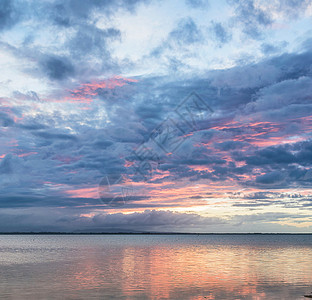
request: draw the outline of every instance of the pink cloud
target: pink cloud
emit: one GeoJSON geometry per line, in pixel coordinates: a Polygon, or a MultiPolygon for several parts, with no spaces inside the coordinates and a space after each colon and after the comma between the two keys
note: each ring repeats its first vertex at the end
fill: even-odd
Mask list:
{"type": "Polygon", "coordinates": [[[98,89],[114,89],[114,88],[123,86],[130,83],[138,82],[139,81],[135,79],[131,79],[120,76],[116,76],[110,79],[98,81],[94,81],[90,83],[87,83],[81,84],[81,86],[73,90],[69,90],[69,92],[70,96],[65,97],[66,102],[67,101],[77,101],[85,103],[89,103],[92,102],[93,97],[97,95],[98,95],[98,89]]]}
{"type": "Polygon", "coordinates": [[[28,152],[30,153],[26,153],[18,154],[18,157],[26,157],[31,155],[35,155],[39,153],[37,152],[28,152]]]}
{"type": "Polygon", "coordinates": [[[97,198],[99,197],[99,193],[98,186],[94,187],[85,188],[77,189],[67,190],[66,189],[65,194],[68,194],[70,198],[97,198]]]}

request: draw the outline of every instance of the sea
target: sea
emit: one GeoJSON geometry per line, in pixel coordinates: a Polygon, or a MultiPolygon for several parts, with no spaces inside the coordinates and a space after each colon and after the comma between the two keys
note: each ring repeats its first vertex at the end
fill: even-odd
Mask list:
{"type": "Polygon", "coordinates": [[[0,299],[180,299],[252,299],[256,300],[265,299],[307,299],[303,295],[312,293],[312,235],[280,235],[276,234],[232,235],[213,235],[149,234],[55,235],[31,234],[29,235],[0,235],[0,299]]]}

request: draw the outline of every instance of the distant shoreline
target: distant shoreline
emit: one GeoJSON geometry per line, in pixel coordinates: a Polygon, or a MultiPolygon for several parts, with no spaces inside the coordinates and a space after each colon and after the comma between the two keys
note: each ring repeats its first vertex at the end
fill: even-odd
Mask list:
{"type": "Polygon", "coordinates": [[[77,232],[24,232],[0,232],[0,235],[312,235],[312,233],[190,233],[168,232],[170,233],[162,232],[98,232],[100,233],[92,232],[81,232],[83,233],[77,232]]]}

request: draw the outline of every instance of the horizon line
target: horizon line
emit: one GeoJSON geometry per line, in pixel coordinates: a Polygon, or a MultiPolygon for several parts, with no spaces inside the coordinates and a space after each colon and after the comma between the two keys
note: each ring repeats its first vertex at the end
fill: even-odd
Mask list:
{"type": "Polygon", "coordinates": [[[263,232],[251,232],[247,233],[241,232],[243,233],[236,232],[232,233],[228,232],[220,233],[215,233],[209,232],[205,233],[199,232],[201,233],[194,232],[190,233],[186,232],[0,232],[0,235],[312,235],[312,233],[295,233],[287,232],[283,233],[279,232],[271,232],[267,233],[263,232]]]}

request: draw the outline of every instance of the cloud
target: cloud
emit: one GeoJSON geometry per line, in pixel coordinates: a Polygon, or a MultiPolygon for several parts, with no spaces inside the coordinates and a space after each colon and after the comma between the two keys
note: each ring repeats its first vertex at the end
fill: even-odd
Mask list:
{"type": "MultiPolygon", "coordinates": [[[[132,151],[150,138],[151,132],[169,116],[173,117],[174,108],[193,90],[199,90],[207,102],[217,112],[198,123],[200,130],[193,132],[175,153],[168,156],[154,143],[153,147],[163,160],[159,167],[159,171],[170,171],[165,180],[176,180],[189,179],[188,184],[203,179],[215,181],[232,179],[241,183],[240,175],[250,176],[254,169],[261,167],[263,173],[267,174],[278,170],[279,166],[287,167],[290,172],[285,172],[285,178],[293,179],[304,177],[304,172],[287,166],[294,163],[310,166],[308,146],[301,149],[297,143],[297,155],[292,154],[292,148],[282,147],[268,147],[260,150],[257,143],[295,132],[296,129],[264,120],[272,113],[262,105],[275,106],[277,115],[274,119],[275,123],[285,117],[283,110],[287,110],[287,118],[294,115],[293,110],[288,110],[288,106],[294,104],[302,106],[308,104],[309,77],[300,77],[296,79],[284,79],[291,76],[297,78],[298,74],[309,70],[300,62],[308,58],[307,54],[294,55],[281,56],[258,64],[209,73],[206,79],[193,78],[177,80],[167,78],[141,77],[136,83],[125,79],[98,81],[83,84],[69,91],[76,91],[71,97],[69,102],[51,103],[30,98],[23,105],[37,105],[36,114],[29,114],[15,124],[14,130],[24,130],[23,139],[19,139],[20,146],[16,149],[25,153],[38,152],[35,147],[42,147],[39,155],[26,156],[22,159],[29,164],[37,165],[37,174],[45,174],[47,165],[50,169],[44,181],[53,181],[57,184],[70,184],[72,189],[84,187],[85,179],[97,184],[103,175],[113,171],[133,175],[135,168],[125,167],[125,160],[135,159],[132,151]],[[88,110],[80,110],[76,100],[79,97],[89,97],[88,110]],[[58,108],[57,112],[44,111],[47,104],[53,109],[58,108]],[[281,94],[284,105],[280,107],[275,99],[279,99],[281,94]],[[249,75],[256,74],[267,78],[263,80],[249,75]],[[245,118],[247,112],[251,119],[255,117],[255,122],[245,118]],[[297,90],[298,97],[292,96],[292,90],[297,90]],[[112,94],[104,95],[105,90],[112,91],[112,94]],[[238,168],[240,162],[247,164],[238,168]],[[59,158],[60,151],[64,159],[59,158]],[[52,123],[54,128],[47,126],[52,123]],[[202,166],[201,170],[195,166],[202,166]],[[107,88],[112,84],[112,89],[107,88]],[[260,120],[258,115],[261,111],[260,120]]],[[[255,179],[259,174],[252,180],[245,180],[244,184],[263,186],[265,178],[255,179]]],[[[178,115],[174,115],[174,122],[180,126],[186,122],[178,115]]],[[[37,175],[29,179],[37,180],[37,175]]]]}
{"type": "Polygon", "coordinates": [[[292,0],[270,1],[264,0],[266,1],[243,0],[243,1],[236,0],[232,0],[228,2],[233,6],[235,12],[235,16],[233,19],[234,23],[241,25],[244,33],[248,36],[254,39],[262,39],[264,34],[265,29],[269,27],[279,18],[283,18],[287,20],[294,19],[298,18],[307,9],[309,5],[309,1],[305,0],[292,1],[292,0]]]}
{"type": "Polygon", "coordinates": [[[245,0],[241,1],[232,1],[233,5],[234,3],[236,17],[235,18],[236,22],[242,23],[244,33],[253,38],[259,38],[261,35],[261,29],[266,26],[267,26],[273,23],[271,16],[267,13],[260,7],[255,5],[255,2],[252,0],[245,0]]]}
{"type": "Polygon", "coordinates": [[[1,112],[0,113],[0,124],[2,127],[6,127],[13,126],[15,122],[14,121],[7,113],[1,112]]]}
{"type": "Polygon", "coordinates": [[[283,173],[276,171],[264,175],[258,176],[256,179],[256,183],[264,184],[268,185],[272,185],[280,182],[283,181],[284,177],[283,173]]]}
{"type": "MultiPolygon", "coordinates": [[[[81,211],[74,213],[67,209],[49,208],[51,209],[33,208],[29,209],[25,208],[23,212],[2,210],[1,214],[0,223],[3,232],[20,231],[21,226],[25,232],[35,231],[36,232],[52,231],[56,232],[60,231],[67,232],[182,232],[202,232],[203,227],[207,233],[219,228],[218,232],[233,232],[233,228],[242,228],[244,232],[258,232],[262,230],[266,232],[272,232],[267,225],[273,222],[282,221],[293,219],[298,222],[303,222],[312,215],[297,215],[294,219],[292,214],[284,213],[261,213],[250,215],[236,215],[230,220],[226,220],[210,217],[203,217],[196,214],[171,212],[167,211],[145,210],[144,212],[127,214],[117,213],[108,214],[98,213],[93,216],[81,211]]],[[[293,226],[288,226],[287,229],[293,232],[297,229],[293,226]]],[[[281,228],[277,223],[275,228],[281,228]]]]}
{"type": "Polygon", "coordinates": [[[282,42],[279,44],[273,44],[275,45],[268,43],[262,43],[261,48],[261,52],[262,50],[263,54],[268,55],[275,54],[280,52],[289,44],[286,42],[282,42]]]}
{"type": "MultiPolygon", "coordinates": [[[[275,212],[270,212],[266,213],[262,213],[250,215],[238,215],[234,217],[240,224],[245,223],[256,223],[260,221],[270,222],[274,222],[285,219],[293,218],[295,217],[291,214],[287,213],[275,212]]],[[[308,215],[298,215],[294,218],[303,218],[307,217],[309,218],[312,216],[308,215]]]]}
{"type": "MultiPolygon", "coordinates": [[[[265,39],[266,30],[291,11],[283,10],[280,17],[275,8],[270,12],[268,2],[250,1],[233,1],[235,29],[229,19],[216,18],[203,25],[205,19],[188,18],[188,12],[180,15],[173,22],[173,27],[162,31],[164,38],[159,37],[159,44],[143,63],[140,56],[135,64],[125,58],[132,50],[122,44],[136,27],[125,30],[121,23],[133,18],[137,7],[146,1],[119,1],[51,1],[38,4],[30,20],[25,17],[31,10],[25,10],[22,21],[27,19],[27,27],[4,25],[24,34],[1,44],[10,64],[19,66],[14,84],[7,81],[0,83],[4,92],[8,91],[8,98],[1,98],[0,129],[0,150],[1,208],[13,210],[18,217],[23,215],[22,209],[38,208],[37,228],[50,228],[44,217],[51,214],[52,208],[66,210],[65,218],[51,217],[48,222],[56,222],[56,227],[71,230],[81,224],[81,230],[100,228],[126,228],[153,230],[199,229],[223,227],[224,219],[157,210],[178,208],[191,211],[193,206],[201,205],[204,209],[222,199],[220,189],[250,188],[256,191],[264,191],[268,189],[311,188],[311,178],[307,175],[312,166],[311,135],[311,75],[312,57],[310,51],[285,53],[285,44],[265,39]],[[260,53],[251,64],[235,60],[235,65],[228,64],[198,72],[196,58],[197,53],[204,63],[208,56],[205,32],[209,31],[219,46],[229,43],[236,44],[237,27],[253,38],[265,40],[251,42],[254,51],[260,53]],[[104,199],[97,199],[98,185],[106,174],[124,174],[127,179],[123,184],[135,186],[137,195],[122,208],[141,211],[148,208],[156,210],[142,213],[113,214],[101,213],[103,209],[111,211],[104,199]],[[200,96],[205,106],[214,109],[197,111],[199,102],[185,103],[186,97],[195,91],[200,96]],[[155,59],[159,68],[166,67],[163,75],[146,73],[150,59],[155,59]],[[40,85],[28,92],[28,80],[32,76],[32,80],[40,78],[40,85]],[[148,177],[144,179],[135,167],[143,162],[148,177]],[[115,76],[126,72],[140,75],[130,77],[115,76]],[[136,155],[135,150],[142,150],[145,159],[136,155]],[[179,105],[183,106],[183,113],[176,113],[179,105]],[[131,70],[124,68],[125,64],[135,66],[131,70]],[[55,37],[43,34],[47,32],[54,32],[55,37]],[[149,162],[154,163],[152,173],[149,167],[149,162]],[[33,36],[25,43],[26,36],[33,36]]],[[[234,207],[261,210],[290,205],[302,209],[310,207],[310,201],[306,195],[291,202],[277,194],[257,194],[235,201],[234,207]]],[[[202,9],[204,1],[188,1],[188,5],[202,9]]],[[[218,51],[224,61],[228,58],[227,46],[218,51]]],[[[298,5],[301,15],[306,4],[288,2],[287,6],[298,5]]],[[[25,223],[31,229],[31,216],[25,213],[25,223]]],[[[161,10],[165,4],[154,4],[161,10]]],[[[140,34],[151,34],[144,29],[140,34]]]]}
{"type": "MultiPolygon", "coordinates": [[[[282,192],[278,192],[264,191],[266,192],[244,193],[245,192],[239,193],[234,193],[230,195],[231,199],[237,199],[237,202],[233,202],[233,206],[238,207],[244,207],[252,209],[252,210],[257,209],[263,209],[264,207],[268,207],[291,208],[303,208],[311,205],[311,196],[309,193],[305,193],[304,195],[297,191],[282,192]]],[[[269,190],[272,187],[268,186],[269,190]]]]}
{"type": "Polygon", "coordinates": [[[133,0],[129,1],[125,0],[110,1],[106,0],[102,1],[96,1],[72,0],[64,3],[63,1],[55,1],[51,4],[47,6],[49,6],[50,15],[55,24],[62,26],[74,26],[78,23],[87,21],[85,20],[91,17],[89,16],[96,11],[102,13],[108,17],[113,15],[120,9],[132,12],[133,13],[135,11],[136,7],[143,3],[148,3],[148,0],[133,0]]]}
{"type": "Polygon", "coordinates": [[[76,140],[76,137],[74,135],[63,133],[57,133],[45,131],[37,131],[32,133],[37,136],[45,139],[49,139],[54,140],[54,139],[67,140],[76,140]]]}
{"type": "Polygon", "coordinates": [[[195,46],[205,42],[205,37],[201,29],[191,17],[181,18],[178,22],[176,26],[171,30],[165,39],[163,39],[159,46],[155,47],[152,51],[150,51],[149,59],[154,58],[163,60],[169,70],[173,72],[177,72],[183,69],[188,69],[188,65],[185,59],[190,56],[190,53],[194,53],[195,46]]]}
{"type": "MultiPolygon", "coordinates": [[[[107,60],[111,60],[109,51],[108,50],[108,43],[117,39],[120,40],[121,36],[121,32],[117,29],[113,28],[100,29],[94,26],[88,25],[84,25],[79,28],[74,36],[68,40],[67,46],[74,57],[80,59],[84,59],[88,56],[97,56],[102,57],[103,61],[107,60]]],[[[107,68],[110,65],[106,63],[107,68]]]]}
{"type": "Polygon", "coordinates": [[[211,32],[213,33],[214,39],[220,47],[227,43],[232,39],[231,35],[220,22],[213,22],[211,26],[211,32]]]}
{"type": "Polygon", "coordinates": [[[302,50],[306,51],[310,51],[312,48],[312,38],[308,38],[304,40],[301,44],[301,46],[302,50]]]}
{"type": "Polygon", "coordinates": [[[256,109],[257,111],[264,110],[282,109],[290,105],[298,104],[302,105],[309,104],[309,100],[311,93],[311,78],[303,76],[295,79],[284,80],[278,83],[269,86],[264,88],[259,91],[258,96],[254,103],[249,106],[254,105],[253,109],[256,109]]]}
{"type": "Polygon", "coordinates": [[[115,41],[120,41],[121,33],[118,29],[108,25],[104,28],[98,24],[98,15],[101,15],[107,24],[112,23],[111,20],[115,14],[129,12],[134,14],[138,6],[148,3],[148,0],[141,0],[127,1],[123,0],[113,1],[70,1],[64,2],[56,0],[37,4],[27,1],[13,1],[3,0],[0,5],[0,30],[8,29],[16,25],[13,34],[19,31],[23,34],[22,41],[17,45],[13,43],[8,43],[7,48],[15,57],[31,60],[32,64],[28,64],[24,71],[25,73],[40,77],[44,74],[51,80],[56,80],[63,86],[65,79],[89,78],[105,74],[120,74],[119,66],[120,62],[111,55],[111,44],[115,41]],[[43,35],[48,39],[41,43],[43,35]],[[22,26],[27,22],[27,28],[22,26]],[[43,72],[37,72],[38,68],[43,72]],[[52,36],[48,37],[52,32],[52,36]]]}
{"type": "Polygon", "coordinates": [[[275,10],[281,13],[286,17],[290,18],[290,19],[294,18],[298,18],[302,12],[306,11],[310,4],[310,1],[306,0],[283,0],[279,1],[275,1],[273,4],[274,10],[275,10]]]}
{"type": "Polygon", "coordinates": [[[18,22],[19,17],[19,13],[17,9],[15,1],[11,0],[4,0],[0,2],[0,30],[3,30],[11,28],[12,26],[18,22]]]}
{"type": "Polygon", "coordinates": [[[246,143],[238,141],[225,141],[227,142],[217,143],[216,142],[215,146],[217,149],[221,149],[223,151],[229,151],[231,150],[240,149],[246,145],[246,143]]]}
{"type": "Polygon", "coordinates": [[[4,159],[1,160],[0,165],[0,174],[9,174],[13,172],[13,168],[12,164],[13,156],[10,154],[9,154],[5,156],[4,159]]]}
{"type": "Polygon", "coordinates": [[[265,164],[272,165],[273,163],[278,164],[288,164],[295,163],[296,161],[296,157],[288,151],[282,146],[278,147],[269,147],[262,150],[260,150],[256,152],[256,156],[252,156],[247,158],[247,162],[250,164],[254,164],[258,165],[265,164]]]}
{"type": "Polygon", "coordinates": [[[43,71],[50,79],[55,80],[63,80],[68,78],[74,75],[74,67],[68,58],[51,55],[44,58],[41,62],[41,67],[43,71]]]}
{"type": "Polygon", "coordinates": [[[128,214],[118,213],[107,214],[99,213],[92,217],[84,217],[88,215],[87,211],[70,211],[68,208],[62,211],[58,208],[47,208],[44,210],[40,207],[28,209],[24,207],[24,212],[2,210],[0,224],[2,232],[13,231],[20,231],[20,228],[27,232],[32,231],[63,231],[67,232],[75,231],[100,232],[137,231],[141,232],[148,231],[160,231],[162,232],[179,231],[181,226],[189,232],[196,231],[201,226],[207,226],[207,227],[226,224],[226,221],[216,218],[202,217],[196,214],[177,213],[169,211],[146,210],[141,213],[132,213],[128,214]],[[12,220],[16,220],[16,222],[11,223],[12,220]]]}
{"type": "Polygon", "coordinates": [[[186,18],[188,19],[183,19],[179,21],[177,28],[170,32],[169,37],[169,41],[171,40],[175,41],[178,45],[188,45],[192,44],[197,43],[203,40],[203,38],[202,34],[200,30],[195,23],[192,18],[186,18]]]}
{"type": "Polygon", "coordinates": [[[119,213],[115,214],[96,215],[93,219],[96,225],[105,226],[126,226],[129,228],[142,228],[143,230],[149,228],[160,228],[164,226],[167,228],[178,226],[184,226],[191,227],[195,225],[208,225],[223,224],[226,222],[217,218],[206,218],[195,214],[177,213],[178,212],[165,211],[147,210],[142,213],[123,214],[119,213]]]}
{"type": "Polygon", "coordinates": [[[198,9],[207,8],[209,5],[209,1],[207,0],[186,0],[185,2],[187,6],[191,8],[198,9]]]}

